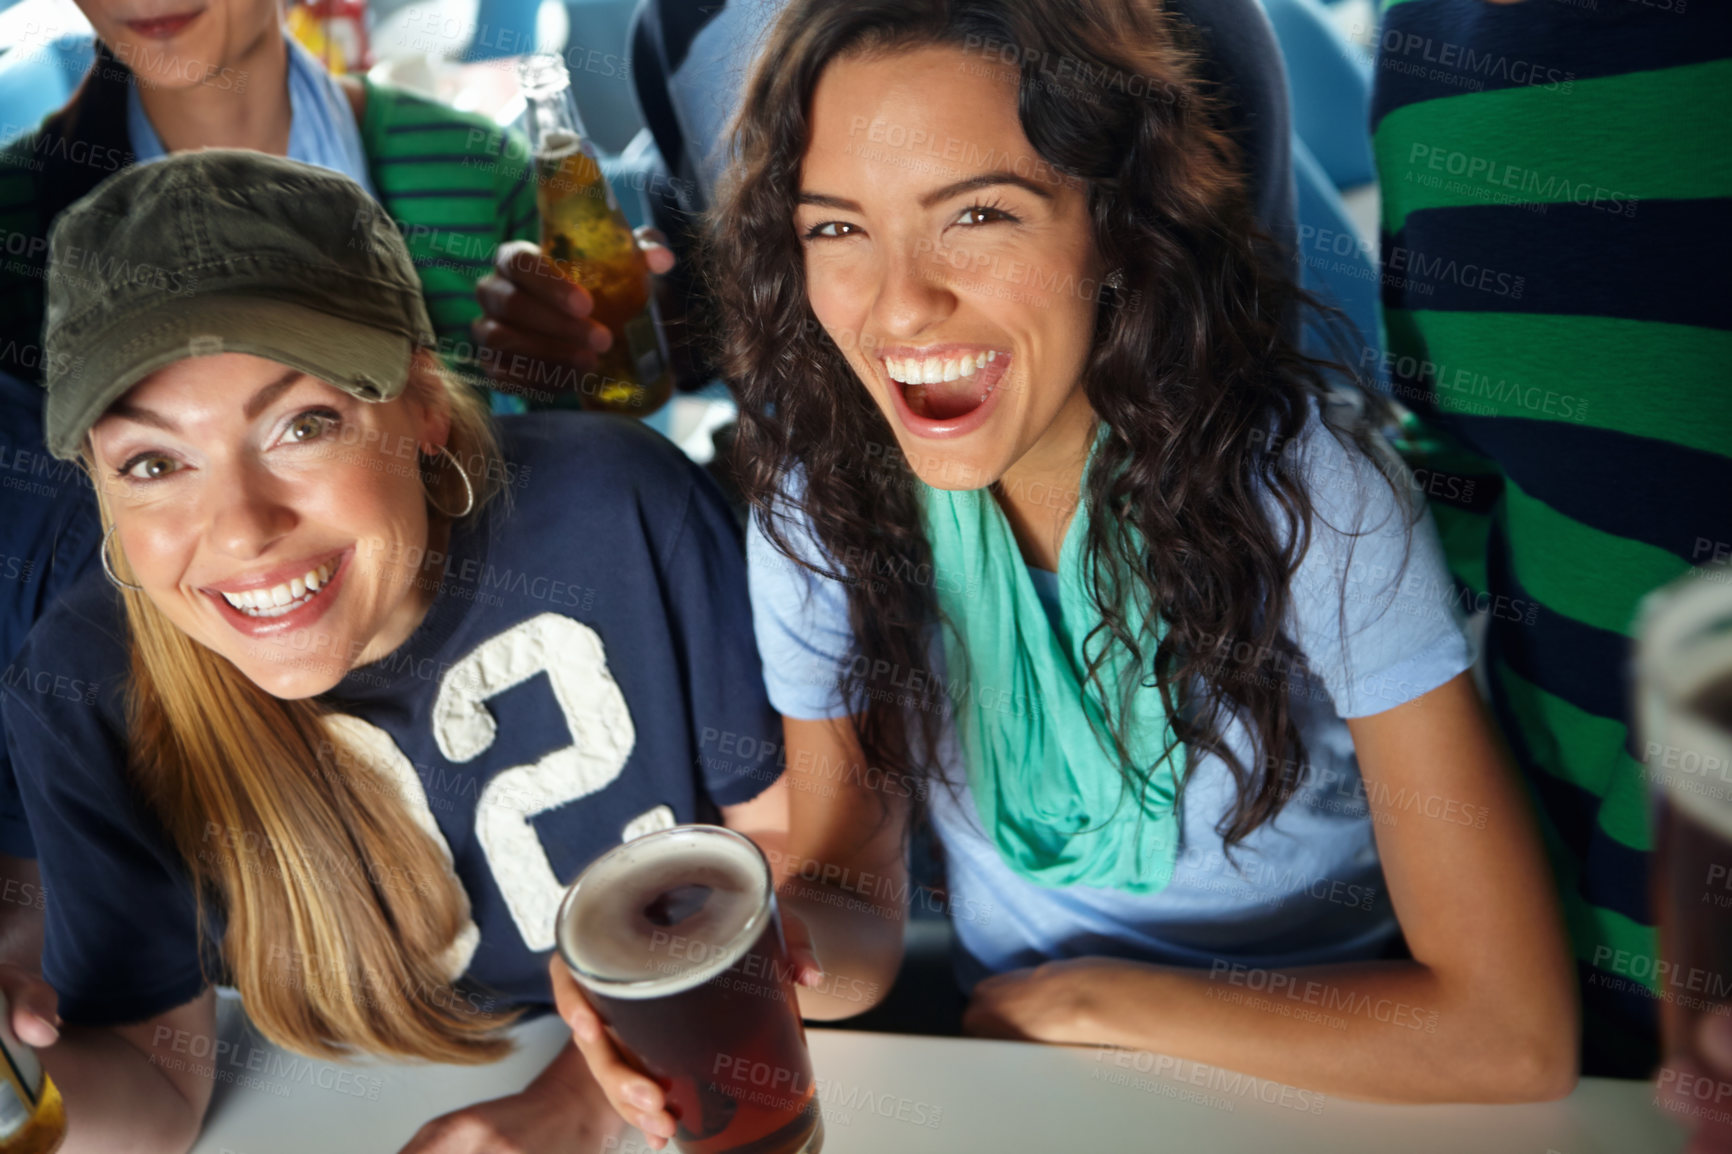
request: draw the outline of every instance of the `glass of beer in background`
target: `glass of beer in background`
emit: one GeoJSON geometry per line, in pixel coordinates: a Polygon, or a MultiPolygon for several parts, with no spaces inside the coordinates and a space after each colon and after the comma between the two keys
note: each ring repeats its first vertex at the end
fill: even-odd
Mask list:
{"type": "Polygon", "coordinates": [[[614,342],[569,400],[563,393],[554,402],[642,417],[660,408],[672,395],[673,375],[644,257],[583,130],[564,61],[556,55],[534,55],[519,64],[519,78],[526,104],[526,123],[533,155],[541,229],[540,248],[567,279],[587,289],[593,301],[592,320],[609,328],[614,342]]]}
{"type": "Polygon", "coordinates": [[[1654,800],[1653,900],[1661,939],[1655,971],[1661,991],[1660,1009],[1668,1068],[1660,1084],[1706,1119],[1732,1108],[1732,1070],[1714,1068],[1701,1051],[1704,1025],[1732,1030],[1732,1025],[1732,923],[1732,570],[1721,566],[1667,586],[1644,602],[1638,625],[1637,710],[1641,746],[1654,800]]]}
{"type": "Polygon", "coordinates": [[[787,958],[769,864],[750,839],[717,826],[687,825],[649,833],[613,849],[591,863],[567,891],[557,918],[557,943],[562,958],[621,1048],[634,1063],[662,1086],[678,1126],[675,1141],[686,1154],[815,1154],[822,1149],[823,1130],[791,965],[787,958]]]}

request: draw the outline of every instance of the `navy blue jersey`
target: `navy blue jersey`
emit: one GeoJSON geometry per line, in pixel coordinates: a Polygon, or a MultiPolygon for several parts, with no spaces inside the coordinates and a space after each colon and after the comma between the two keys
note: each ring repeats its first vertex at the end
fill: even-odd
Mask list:
{"type": "MultiPolygon", "coordinates": [[[[675,823],[717,819],[718,807],[748,801],[776,780],[779,724],[763,693],[737,529],[708,479],[665,441],[634,423],[587,414],[540,414],[501,422],[507,490],[474,525],[454,533],[438,595],[416,633],[389,657],[355,670],[323,699],[339,714],[329,722],[345,753],[399,784],[412,813],[441,835],[470,899],[476,931],[462,936],[464,986],[493,998],[493,1008],[549,1002],[546,963],[560,891],[591,859],[627,837],[675,823]]],[[[118,596],[97,573],[82,581],[42,620],[4,679],[4,709],[13,761],[49,895],[43,967],[67,1022],[97,1025],[143,1020],[189,1000],[220,973],[201,967],[195,905],[185,866],[126,769],[127,633],[118,596]]]]}
{"type": "MultiPolygon", "coordinates": [[[[44,611],[86,570],[95,566],[101,534],[94,497],[81,465],[53,458],[44,444],[42,413],[45,395],[41,388],[0,372],[0,661],[11,661],[44,611]]],[[[35,853],[6,755],[4,729],[0,726],[0,853],[33,858],[35,853]]]]}

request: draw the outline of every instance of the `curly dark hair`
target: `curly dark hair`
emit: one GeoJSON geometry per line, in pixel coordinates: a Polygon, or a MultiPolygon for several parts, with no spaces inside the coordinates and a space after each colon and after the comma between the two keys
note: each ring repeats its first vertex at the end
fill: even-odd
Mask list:
{"type": "MultiPolygon", "coordinates": [[[[1085,484],[1090,520],[1084,560],[1101,620],[1088,636],[1088,677],[1095,685],[1108,658],[1128,660],[1160,692],[1172,729],[1156,765],[1129,765],[1118,723],[1129,699],[1104,703],[1129,790],[1145,789],[1180,745],[1224,758],[1239,792],[1218,830],[1229,848],[1274,816],[1302,781],[1304,750],[1289,698],[1304,659],[1282,628],[1315,513],[1302,477],[1283,453],[1331,389],[1334,366],[1299,352],[1296,319],[1316,304],[1293,283],[1288,254],[1259,229],[1217,99],[1201,84],[1191,34],[1151,0],[798,0],[780,18],[749,82],[735,127],[733,164],[709,223],[705,260],[723,342],[718,360],[741,405],[735,468],[767,538],[794,563],[809,566],[789,539],[782,515],[803,514],[829,563],[815,570],[844,584],[856,649],[842,685],[868,765],[914,778],[933,771],[946,689],[929,671],[929,645],[941,618],[931,583],[915,578],[932,564],[915,477],[898,453],[874,460],[869,447],[895,445],[891,428],[809,306],[795,215],[813,91],[826,65],[839,57],[946,45],[1017,62],[1019,123],[1036,152],[1058,171],[1086,181],[1093,239],[1108,268],[1122,269],[1123,289],[1101,295],[1082,387],[1107,432],[1085,484]],[[1157,610],[1166,632],[1132,632],[1115,588],[1157,610]],[[1257,752],[1246,765],[1224,739],[1233,715],[1244,718],[1257,752]],[[1068,61],[1066,83],[1052,83],[1053,61],[1068,61]]],[[[1350,450],[1375,455],[1364,426],[1335,433],[1350,450]]]]}

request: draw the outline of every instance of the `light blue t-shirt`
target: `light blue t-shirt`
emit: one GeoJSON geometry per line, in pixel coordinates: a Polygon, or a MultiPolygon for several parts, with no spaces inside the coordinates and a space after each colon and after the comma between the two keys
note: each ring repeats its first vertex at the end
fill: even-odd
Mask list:
{"type": "MultiPolygon", "coordinates": [[[[945,850],[950,907],[962,952],[957,973],[965,988],[987,974],[1069,957],[1112,956],[1198,968],[1224,962],[1271,968],[1362,960],[1382,955],[1398,932],[1380,867],[1368,806],[1345,718],[1373,715],[1420,696],[1468,669],[1474,659],[1428,513],[1408,534],[1406,515],[1375,466],[1343,448],[1315,416],[1295,443],[1316,509],[1309,548],[1294,577],[1287,632],[1304,654],[1311,673],[1292,690],[1292,707],[1311,768],[1304,783],[1274,820],[1258,828],[1226,857],[1216,826],[1232,806],[1236,788],[1224,760],[1192,751],[1180,806],[1181,846],[1172,881],[1158,893],[1140,896],[1112,889],[1040,886],[1009,868],[980,824],[952,729],[944,736],[939,781],[926,791],[932,822],[945,850]]],[[[812,574],[780,554],[753,520],[747,552],[755,625],[770,700],[783,715],[806,720],[847,715],[840,686],[853,650],[843,586],[812,574]]],[[[803,520],[783,522],[787,538],[808,560],[822,557],[803,520]]],[[[1250,733],[1235,719],[1225,737],[1244,764],[1252,764],[1250,733]]],[[[1412,820],[1428,799],[1379,798],[1396,805],[1395,820],[1412,820]]],[[[934,670],[943,672],[942,646],[933,645],[934,670]]],[[[1031,570],[1038,591],[1052,574],[1031,570]]]]}

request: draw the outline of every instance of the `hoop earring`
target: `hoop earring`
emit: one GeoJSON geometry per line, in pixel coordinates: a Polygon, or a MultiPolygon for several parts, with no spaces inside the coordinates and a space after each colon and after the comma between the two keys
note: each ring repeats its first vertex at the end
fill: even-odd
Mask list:
{"type": "Polygon", "coordinates": [[[466,471],[456,457],[445,445],[439,445],[437,450],[450,462],[463,484],[466,496],[466,502],[462,510],[454,513],[444,509],[433,499],[430,491],[427,496],[428,503],[438,512],[454,521],[459,520],[473,511],[476,501],[475,491],[466,471]]]}
{"type": "Polygon", "coordinates": [[[108,580],[116,587],[130,592],[143,593],[143,586],[135,583],[126,582],[119,578],[111,564],[108,553],[108,544],[117,528],[117,524],[111,523],[99,547],[99,556],[102,568],[108,580]]]}

